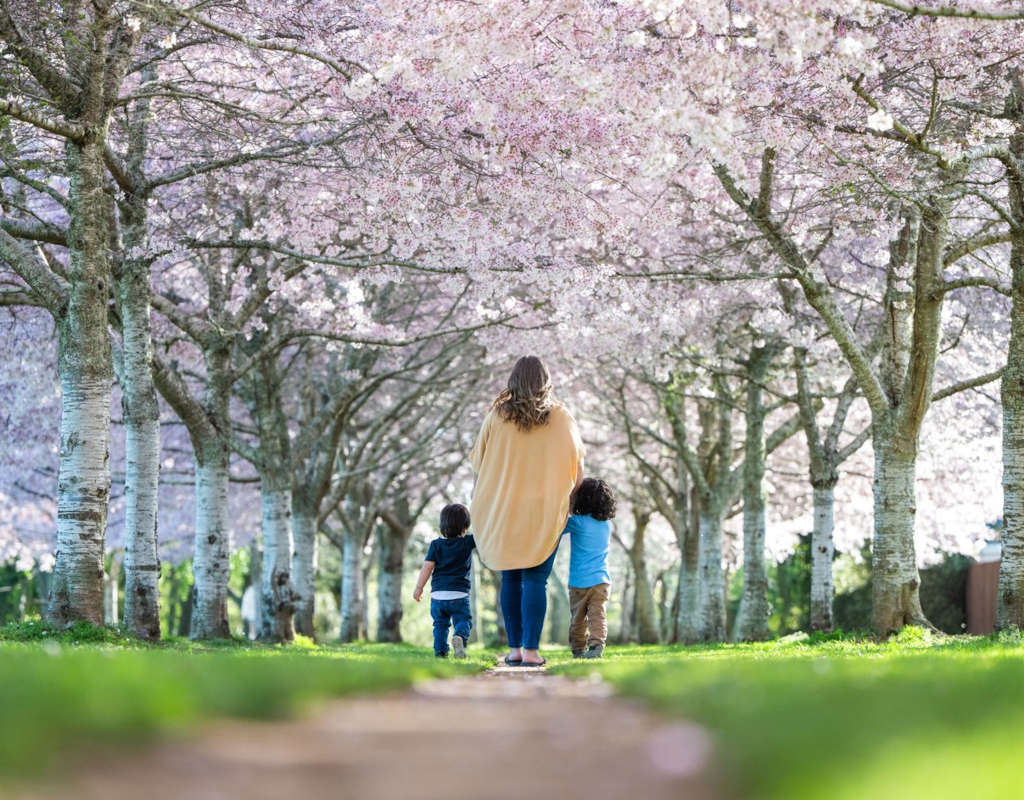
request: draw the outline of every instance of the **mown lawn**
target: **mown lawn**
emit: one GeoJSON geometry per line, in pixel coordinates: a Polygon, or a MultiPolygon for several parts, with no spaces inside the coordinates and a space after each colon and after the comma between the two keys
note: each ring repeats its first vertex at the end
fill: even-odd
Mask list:
{"type": "Polygon", "coordinates": [[[0,781],[41,775],[57,758],[83,748],[133,746],[163,735],[182,732],[211,717],[278,718],[300,713],[317,701],[346,694],[385,691],[405,687],[418,680],[471,673],[493,664],[493,655],[479,650],[462,662],[434,659],[431,649],[404,645],[315,646],[310,642],[286,648],[227,641],[204,646],[177,639],[158,646],[144,645],[111,631],[83,626],[55,638],[42,622],[0,629],[0,781]]]}
{"type": "Polygon", "coordinates": [[[909,629],[887,644],[852,640],[817,642],[795,640],[753,645],[727,645],[697,648],[657,647],[609,648],[603,663],[553,660],[552,670],[580,677],[596,670],[624,694],[643,699],[658,711],[691,719],[707,727],[716,739],[719,761],[738,796],[752,800],[886,800],[893,797],[902,800],[1001,800],[1024,796],[1024,644],[1018,635],[999,638],[933,638],[916,629],[909,629]]]}

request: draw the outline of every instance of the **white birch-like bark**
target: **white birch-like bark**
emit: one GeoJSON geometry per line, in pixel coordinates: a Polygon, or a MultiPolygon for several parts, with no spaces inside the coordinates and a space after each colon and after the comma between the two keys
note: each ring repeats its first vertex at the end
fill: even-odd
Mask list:
{"type": "Polygon", "coordinates": [[[931,198],[922,207],[918,223],[915,214],[909,214],[905,230],[916,231],[916,248],[908,249],[907,261],[913,263],[914,277],[913,324],[905,344],[896,340],[893,351],[908,351],[909,356],[893,355],[892,361],[906,368],[895,409],[872,409],[872,431],[875,453],[874,498],[874,531],[872,551],[872,572],[873,626],[877,632],[885,634],[897,631],[906,624],[930,626],[921,606],[914,536],[916,508],[916,461],[920,429],[930,404],[938,346],[941,311],[941,294],[938,290],[948,229],[948,201],[931,198]]]}
{"type": "Polygon", "coordinates": [[[724,599],[724,578],[722,566],[722,517],[711,508],[702,507],[699,520],[699,540],[700,544],[699,565],[699,608],[698,615],[700,640],[707,642],[725,641],[726,635],[726,609],[724,599]]]}
{"type": "Polygon", "coordinates": [[[201,455],[197,453],[196,474],[196,523],[194,553],[195,596],[189,635],[193,639],[229,638],[230,634],[227,615],[227,595],[230,546],[228,520],[229,461],[227,448],[221,441],[211,441],[203,444],[201,455]]]}
{"type": "Polygon", "coordinates": [[[158,403],[153,379],[148,270],[141,259],[128,258],[117,281],[119,308],[122,325],[122,357],[121,382],[123,415],[125,426],[125,627],[138,637],[150,640],[160,639],[159,594],[160,566],[157,535],[161,437],[158,403]]]}
{"type": "Polygon", "coordinates": [[[355,641],[361,638],[363,613],[362,606],[362,561],[363,539],[362,532],[352,531],[346,528],[343,534],[341,592],[341,622],[339,640],[344,643],[355,641]]]}
{"type": "MultiPolygon", "coordinates": [[[[289,432],[280,394],[281,378],[277,371],[274,357],[260,359],[256,369],[251,374],[245,396],[250,405],[258,436],[258,448],[254,455],[254,462],[260,475],[261,517],[261,532],[263,543],[263,556],[260,573],[259,595],[261,599],[258,632],[260,640],[281,643],[293,642],[295,636],[294,617],[296,595],[292,582],[292,568],[294,548],[292,527],[293,483],[289,432]]],[[[245,347],[258,347],[261,343],[260,336],[248,341],[245,347]]]]}
{"type": "Polygon", "coordinates": [[[120,562],[116,557],[112,557],[110,567],[106,572],[104,578],[104,623],[109,626],[114,626],[118,625],[119,594],[118,590],[119,582],[120,562]]]}
{"type": "MultiPolygon", "coordinates": [[[[261,597],[259,635],[262,640],[277,642],[290,642],[294,640],[295,631],[293,622],[294,600],[291,578],[292,552],[292,529],[291,525],[292,501],[290,488],[279,489],[268,485],[273,482],[265,480],[261,484],[261,527],[263,538],[263,551],[260,588],[261,597]]],[[[287,479],[272,483],[287,485],[287,479]]]]}
{"type": "Polygon", "coordinates": [[[151,640],[160,639],[159,594],[160,563],[157,546],[157,516],[161,437],[159,419],[146,418],[135,424],[129,424],[128,393],[125,389],[126,453],[125,498],[125,593],[124,626],[138,637],[151,640]]]}
{"type": "Polygon", "coordinates": [[[373,551],[376,545],[375,542],[370,542],[371,551],[363,561],[361,568],[361,576],[362,582],[360,598],[360,639],[369,639],[369,577],[371,568],[373,564],[373,551]]]}
{"type": "Polygon", "coordinates": [[[57,548],[47,612],[49,621],[62,626],[81,619],[99,625],[103,623],[102,585],[105,529],[109,490],[110,380],[78,377],[77,370],[62,370],[61,383],[60,468],[58,482],[57,548]]]}
{"type": "Polygon", "coordinates": [[[294,552],[292,562],[292,574],[293,588],[296,594],[294,627],[297,633],[310,637],[314,637],[315,590],[314,581],[317,564],[317,527],[315,515],[310,513],[301,503],[293,499],[294,552]]]}
{"type": "Polygon", "coordinates": [[[228,516],[230,445],[229,437],[231,428],[229,409],[231,382],[229,375],[229,353],[225,345],[219,341],[206,346],[204,353],[206,373],[205,397],[200,430],[206,432],[199,441],[190,426],[196,458],[196,523],[193,562],[196,592],[189,634],[192,639],[228,638],[230,634],[227,612],[227,603],[231,545],[228,516]]]}
{"type": "Polygon", "coordinates": [[[680,560],[677,589],[676,614],[674,624],[675,641],[688,644],[700,641],[699,606],[699,504],[698,493],[689,486],[688,473],[682,459],[676,456],[676,489],[673,519],[677,543],[680,549],[680,560]]]}
{"type": "Polygon", "coordinates": [[[808,449],[810,479],[813,495],[813,525],[811,539],[810,627],[812,631],[831,631],[834,626],[833,606],[834,590],[832,567],[834,556],[834,491],[838,481],[838,465],[863,445],[869,431],[864,431],[841,451],[838,444],[850,407],[853,403],[855,383],[851,378],[840,395],[832,421],[825,437],[820,434],[806,367],[806,352],[798,348],[794,352],[798,391],[798,403],[808,449]]]}
{"type": "Polygon", "coordinates": [[[812,560],[810,602],[810,626],[813,631],[831,631],[834,626],[833,608],[834,586],[832,567],[834,556],[834,484],[813,487],[813,526],[811,540],[812,560]]]}
{"type": "MultiPolygon", "coordinates": [[[[125,482],[125,593],[124,626],[136,636],[150,640],[160,639],[159,590],[160,563],[158,553],[158,491],[161,455],[161,435],[158,403],[153,371],[149,261],[144,250],[147,216],[145,195],[134,195],[120,201],[125,257],[116,279],[116,295],[122,330],[122,367],[120,379],[125,430],[126,465],[125,482]]],[[[149,100],[143,97],[133,107],[129,149],[129,170],[134,180],[141,183],[146,151],[147,128],[151,117],[149,100]]],[[[156,79],[155,65],[142,70],[143,85],[156,79]]]]}
{"type": "Polygon", "coordinates": [[[1014,90],[1006,107],[1016,111],[1016,129],[1010,143],[1010,151],[1017,164],[1017,170],[1007,170],[1007,177],[1010,211],[1019,228],[1011,234],[1011,295],[1010,334],[1005,371],[1001,383],[1002,420],[1003,500],[1002,559],[1000,566],[996,627],[1001,630],[1024,628],[1024,236],[1019,226],[1024,225],[1024,185],[1021,181],[1021,172],[1024,168],[1024,90],[1018,85],[1014,90]]]}
{"type": "Polygon", "coordinates": [[[111,281],[107,245],[107,205],[104,195],[103,141],[90,139],[86,144],[67,143],[72,211],[69,235],[69,291],[67,307],[59,321],[58,370],[61,392],[60,449],[57,489],[57,530],[56,555],[47,618],[60,627],[79,620],[103,624],[103,562],[109,488],[110,402],[113,370],[107,323],[107,303],[111,281]]]}
{"type": "Polygon", "coordinates": [[[392,525],[384,524],[378,528],[377,538],[378,576],[378,599],[377,642],[402,642],[401,621],[403,616],[402,593],[402,578],[407,535],[401,530],[396,530],[392,525]]]}
{"type": "MultiPolygon", "coordinates": [[[[1008,355],[1007,369],[1002,381],[1003,450],[1003,529],[1001,535],[1002,548],[997,609],[997,628],[1003,630],[1024,628],[1024,341],[1013,342],[1008,355]]],[[[1014,274],[1015,287],[1014,308],[1012,325],[1015,329],[1010,338],[1024,339],[1024,280],[1014,274]]]]}
{"type": "Polygon", "coordinates": [[[770,639],[767,565],[765,560],[766,506],[763,487],[766,464],[765,421],[766,414],[763,401],[763,386],[774,351],[772,347],[755,347],[751,352],[748,367],[746,426],[743,474],[743,583],[739,611],[735,622],[734,639],[738,641],[761,641],[770,639]]]}
{"type": "Polygon", "coordinates": [[[886,431],[876,431],[874,437],[875,456],[874,499],[874,532],[872,552],[872,615],[874,629],[886,632],[897,631],[907,624],[928,625],[921,608],[918,591],[920,583],[913,540],[916,508],[915,476],[916,470],[916,451],[905,442],[899,443],[886,431]]]}
{"type": "Polygon", "coordinates": [[[884,299],[885,338],[881,352],[881,367],[874,367],[874,351],[861,345],[853,328],[840,309],[830,286],[816,277],[806,257],[771,212],[775,151],[767,147],[763,153],[759,197],[754,200],[738,185],[724,164],[714,166],[723,188],[754,223],[781,259],[791,268],[809,304],[818,312],[846,359],[871,410],[875,461],[874,502],[876,514],[873,543],[873,625],[879,634],[888,634],[907,624],[929,625],[921,608],[913,536],[915,511],[913,481],[920,428],[931,401],[941,322],[943,260],[947,243],[950,200],[937,193],[921,198],[917,204],[900,209],[906,223],[890,253],[889,288],[884,299]],[[897,273],[913,264],[912,292],[908,295],[898,288],[910,276],[897,273]]]}
{"type": "MultiPolygon", "coordinates": [[[[695,643],[701,640],[699,564],[695,554],[684,551],[679,569],[678,604],[676,623],[678,642],[688,644],[695,643]]],[[[691,537],[695,543],[699,540],[697,535],[691,537]]]]}

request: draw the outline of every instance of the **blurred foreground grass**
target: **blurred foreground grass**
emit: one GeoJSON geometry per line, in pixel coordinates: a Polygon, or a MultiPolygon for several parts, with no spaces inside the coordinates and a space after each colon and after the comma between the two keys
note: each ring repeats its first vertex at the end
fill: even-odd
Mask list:
{"type": "Polygon", "coordinates": [[[201,645],[176,639],[157,645],[146,645],[109,630],[80,625],[57,636],[42,623],[32,622],[0,628],[0,778],[30,777],[44,771],[59,758],[84,746],[119,746],[142,743],[160,735],[184,731],[207,718],[226,716],[265,719],[279,718],[299,713],[316,701],[347,694],[385,691],[405,687],[417,680],[471,673],[493,664],[493,655],[473,649],[469,659],[461,662],[435,659],[431,649],[406,645],[357,644],[317,646],[307,640],[291,647],[263,646],[232,640],[201,645]]]}
{"type": "Polygon", "coordinates": [[[624,694],[646,700],[656,710],[699,722],[715,736],[719,761],[738,795],[749,800],[889,800],[998,800],[1024,796],[1020,774],[1024,753],[1024,646],[1020,636],[933,638],[918,629],[909,629],[886,644],[853,639],[814,642],[799,638],[763,644],[697,647],[611,647],[600,664],[552,658],[552,671],[583,677],[596,670],[624,694]]]}

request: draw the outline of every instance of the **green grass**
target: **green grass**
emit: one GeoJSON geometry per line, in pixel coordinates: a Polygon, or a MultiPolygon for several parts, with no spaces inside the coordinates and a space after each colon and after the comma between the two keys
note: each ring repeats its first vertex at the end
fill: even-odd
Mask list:
{"type": "Polygon", "coordinates": [[[183,732],[212,717],[275,719],[302,713],[317,701],[347,694],[396,690],[419,680],[476,672],[493,663],[492,654],[473,649],[465,662],[435,659],[430,649],[405,645],[316,646],[308,640],[288,648],[253,645],[235,639],[202,645],[176,639],[157,646],[143,644],[110,630],[79,626],[56,637],[40,622],[0,628],[0,779],[19,779],[41,774],[61,756],[85,746],[122,746],[147,742],[159,736],[183,732]]]}
{"type": "Polygon", "coordinates": [[[767,644],[696,647],[609,648],[602,663],[552,659],[552,671],[581,676],[598,671],[625,695],[642,698],[658,711],[697,721],[715,736],[720,767],[739,795],[752,800],[849,800],[899,798],[903,800],[993,800],[1021,796],[1019,770],[1024,754],[1024,645],[1019,637],[985,638],[931,638],[915,628],[886,643],[839,638],[831,641],[786,640],[767,644]]]}

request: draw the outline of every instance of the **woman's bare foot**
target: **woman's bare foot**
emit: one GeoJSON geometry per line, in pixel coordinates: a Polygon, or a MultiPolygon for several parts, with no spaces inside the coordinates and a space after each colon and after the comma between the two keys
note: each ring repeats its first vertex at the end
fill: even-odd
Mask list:
{"type": "Polygon", "coordinates": [[[538,665],[544,663],[544,659],[541,657],[538,649],[522,649],[522,662],[523,666],[538,665]]]}

